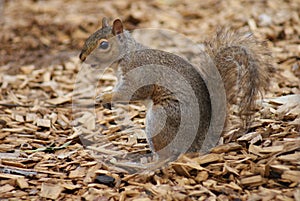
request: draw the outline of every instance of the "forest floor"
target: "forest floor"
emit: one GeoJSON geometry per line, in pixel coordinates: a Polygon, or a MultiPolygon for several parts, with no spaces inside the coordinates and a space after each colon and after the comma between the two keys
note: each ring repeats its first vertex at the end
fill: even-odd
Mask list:
{"type": "MultiPolygon", "coordinates": [[[[45,1],[41,0],[0,0],[0,200],[138,200],[142,201],[155,200],[295,200],[300,201],[300,14],[300,0],[257,1],[223,0],[193,1],[167,0],[140,1],[134,0],[123,1],[61,0],[45,1]],[[259,39],[266,40],[272,54],[275,71],[271,77],[270,86],[260,110],[256,112],[251,129],[243,136],[233,137],[234,129],[222,136],[223,142],[209,153],[201,156],[185,155],[176,161],[165,165],[162,169],[146,174],[130,174],[121,168],[108,165],[92,156],[87,143],[80,138],[81,132],[74,127],[74,114],[72,108],[72,101],[76,79],[82,67],[78,57],[85,40],[88,36],[101,26],[101,17],[107,17],[111,20],[118,18],[122,19],[127,29],[150,28],[170,29],[186,36],[196,42],[201,42],[219,26],[225,26],[234,29],[250,30],[259,39]]],[[[131,105],[126,108],[133,123],[131,127],[118,119],[114,112],[100,107],[96,108],[97,124],[101,125],[101,132],[109,138],[114,145],[122,147],[128,151],[149,151],[142,128],[144,127],[145,107],[138,105],[131,105]]],[[[111,89],[115,79],[113,74],[109,73],[98,82],[106,89],[111,89]]],[[[100,153],[112,151],[103,149],[100,153]]]]}

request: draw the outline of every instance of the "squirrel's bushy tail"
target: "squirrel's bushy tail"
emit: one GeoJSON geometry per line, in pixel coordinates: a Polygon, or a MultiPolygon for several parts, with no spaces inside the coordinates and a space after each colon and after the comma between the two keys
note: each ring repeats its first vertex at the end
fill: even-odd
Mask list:
{"type": "Polygon", "coordinates": [[[206,41],[205,44],[207,51],[210,55],[219,71],[224,83],[227,97],[227,101],[230,105],[236,103],[239,107],[239,116],[247,119],[251,115],[255,105],[255,101],[263,91],[267,88],[269,80],[269,75],[272,70],[272,66],[270,63],[270,53],[267,49],[265,43],[259,41],[250,33],[231,31],[220,27],[215,35],[211,39],[206,41]]]}

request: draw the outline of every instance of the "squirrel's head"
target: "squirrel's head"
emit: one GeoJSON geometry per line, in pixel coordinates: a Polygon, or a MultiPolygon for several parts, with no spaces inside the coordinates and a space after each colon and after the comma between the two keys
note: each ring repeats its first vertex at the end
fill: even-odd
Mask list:
{"type": "Polygon", "coordinates": [[[109,40],[118,34],[122,34],[124,29],[123,28],[123,24],[120,19],[118,19],[114,20],[113,24],[111,27],[108,23],[108,19],[104,17],[102,20],[102,27],[95,32],[86,40],[79,57],[82,62],[86,60],[87,56],[97,47],[101,54],[103,52],[106,57],[109,52],[112,52],[113,46],[113,40],[109,40]]]}

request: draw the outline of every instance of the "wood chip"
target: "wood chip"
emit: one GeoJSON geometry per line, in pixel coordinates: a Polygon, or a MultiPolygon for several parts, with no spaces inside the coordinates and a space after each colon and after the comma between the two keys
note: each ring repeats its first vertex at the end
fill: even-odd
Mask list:
{"type": "Polygon", "coordinates": [[[295,182],[300,183],[300,171],[299,171],[288,170],[284,171],[281,177],[284,179],[285,179],[295,182]]]}
{"type": "Polygon", "coordinates": [[[296,152],[296,153],[285,155],[279,156],[278,159],[280,160],[289,162],[290,160],[290,162],[295,161],[300,161],[300,152],[296,152]]]}
{"type": "Polygon", "coordinates": [[[50,128],[51,126],[51,120],[45,119],[38,119],[36,120],[37,126],[50,128]]]}
{"type": "Polygon", "coordinates": [[[269,153],[280,152],[284,150],[284,146],[273,146],[269,147],[265,147],[260,150],[260,153],[269,153]]]}
{"type": "Polygon", "coordinates": [[[58,105],[64,103],[72,101],[71,100],[71,98],[69,97],[60,97],[52,99],[46,101],[46,102],[51,104],[54,105],[58,105]]]}
{"type": "Polygon", "coordinates": [[[240,181],[242,185],[256,185],[254,186],[259,185],[263,182],[263,178],[259,175],[255,175],[257,176],[245,177],[247,178],[242,178],[240,181]]]}
{"type": "Polygon", "coordinates": [[[36,120],[37,118],[37,114],[33,113],[27,113],[26,116],[26,121],[28,122],[32,122],[36,120]]]}
{"type": "Polygon", "coordinates": [[[251,132],[253,133],[248,133],[244,135],[237,139],[239,141],[249,141],[258,136],[259,135],[261,135],[257,132],[251,132]]]}
{"type": "Polygon", "coordinates": [[[182,176],[189,177],[190,177],[190,175],[187,169],[183,166],[179,164],[173,164],[172,166],[174,170],[175,170],[177,174],[182,176]]]}
{"type": "Polygon", "coordinates": [[[60,185],[56,184],[45,183],[42,183],[41,187],[41,191],[40,196],[44,198],[47,198],[56,200],[60,195],[63,189],[64,188],[60,185]]]}
{"type": "Polygon", "coordinates": [[[203,164],[205,164],[213,162],[217,162],[221,159],[220,154],[206,154],[208,155],[201,156],[197,159],[196,160],[200,165],[203,164]]]}
{"type": "Polygon", "coordinates": [[[29,185],[26,179],[24,178],[17,178],[16,182],[20,189],[21,188],[22,189],[30,187],[29,186],[29,185]]]}
{"type": "Polygon", "coordinates": [[[14,187],[8,184],[6,184],[0,187],[0,194],[3,193],[9,192],[13,190],[14,188],[14,187]]]}
{"type": "Polygon", "coordinates": [[[69,190],[73,190],[76,189],[81,188],[81,185],[77,184],[77,185],[72,184],[72,182],[66,182],[61,184],[60,183],[61,187],[62,187],[69,190]]]}
{"type": "Polygon", "coordinates": [[[23,115],[15,114],[14,117],[15,120],[19,122],[24,122],[24,118],[23,115]]]}
{"type": "Polygon", "coordinates": [[[208,179],[209,175],[207,172],[208,171],[200,171],[197,175],[195,179],[198,183],[199,183],[208,179]]]}
{"type": "Polygon", "coordinates": [[[220,145],[216,147],[214,147],[211,151],[211,152],[216,153],[222,153],[231,151],[236,150],[238,150],[242,148],[242,146],[236,143],[230,143],[226,144],[220,145]]]}
{"type": "Polygon", "coordinates": [[[84,167],[79,167],[74,170],[70,172],[69,177],[70,178],[84,177],[86,174],[86,168],[84,167]]]}

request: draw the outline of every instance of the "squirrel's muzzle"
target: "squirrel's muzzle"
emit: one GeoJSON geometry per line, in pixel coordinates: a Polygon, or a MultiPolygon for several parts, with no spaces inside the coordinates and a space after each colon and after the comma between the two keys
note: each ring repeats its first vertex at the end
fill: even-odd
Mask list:
{"type": "Polygon", "coordinates": [[[83,63],[86,59],[86,57],[84,53],[82,51],[79,56],[80,59],[83,63]]]}

